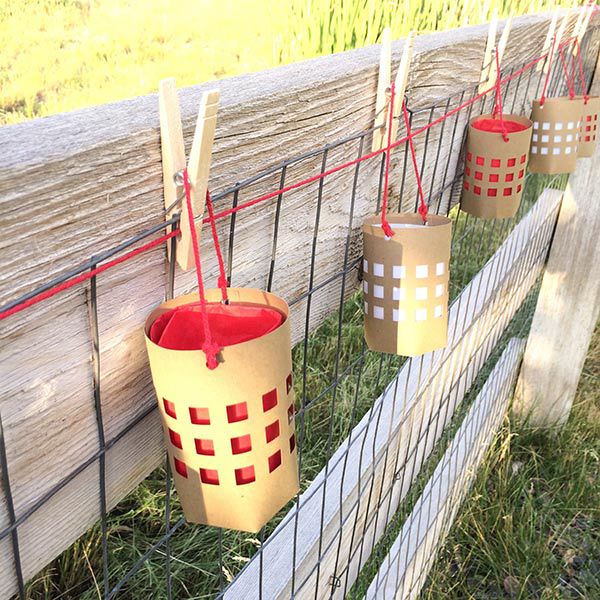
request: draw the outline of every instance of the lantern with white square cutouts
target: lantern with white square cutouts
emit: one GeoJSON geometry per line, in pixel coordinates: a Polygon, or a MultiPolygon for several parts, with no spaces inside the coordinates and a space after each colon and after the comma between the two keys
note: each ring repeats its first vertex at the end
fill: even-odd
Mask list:
{"type": "Polygon", "coordinates": [[[579,158],[589,157],[593,156],[595,150],[598,131],[598,123],[600,111],[600,97],[596,96],[593,96],[584,98],[583,103],[583,111],[580,130],[578,153],[579,158]]]}
{"type": "Polygon", "coordinates": [[[416,356],[444,347],[447,341],[449,268],[451,233],[451,221],[446,216],[428,215],[426,225],[419,214],[399,213],[387,215],[387,219],[395,235],[389,238],[384,234],[379,217],[374,216],[366,220],[363,226],[364,256],[363,263],[363,290],[365,321],[365,339],[370,350],[408,356],[416,356]]]}
{"type": "Polygon", "coordinates": [[[583,110],[583,98],[556,97],[542,100],[534,100],[531,117],[533,124],[533,131],[530,152],[529,168],[531,172],[547,174],[570,173],[575,170],[578,153],[579,135],[583,110]]]}
{"type": "Polygon", "coordinates": [[[190,522],[256,532],[297,493],[299,486],[294,417],[289,309],[281,298],[262,290],[229,288],[229,305],[221,302],[220,290],[206,290],[207,308],[213,339],[221,348],[218,368],[209,369],[202,348],[202,330],[199,326],[197,295],[192,294],[164,302],[148,316],[145,328],[147,350],[164,430],[164,437],[176,487],[186,519],[190,522]]]}
{"type": "Polygon", "coordinates": [[[465,155],[465,165],[461,205],[462,210],[474,216],[482,218],[502,218],[513,217],[517,212],[522,196],[533,123],[529,119],[516,115],[503,115],[501,119],[492,115],[482,115],[470,120],[465,155]]]}

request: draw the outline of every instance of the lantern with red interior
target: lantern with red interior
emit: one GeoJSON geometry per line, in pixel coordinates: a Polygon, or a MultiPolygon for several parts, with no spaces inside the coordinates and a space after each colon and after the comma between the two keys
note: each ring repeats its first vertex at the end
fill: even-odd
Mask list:
{"type": "Polygon", "coordinates": [[[600,113],[600,97],[596,96],[584,97],[582,118],[581,122],[579,140],[578,157],[592,157],[595,150],[596,144],[598,121],[598,117],[600,113]]]}
{"type": "Polygon", "coordinates": [[[504,115],[500,118],[489,115],[481,115],[471,120],[469,124],[461,205],[462,210],[477,217],[486,218],[505,218],[514,216],[518,209],[523,191],[533,124],[529,119],[516,115],[504,115]]]}
{"type": "Polygon", "coordinates": [[[218,367],[209,370],[202,347],[204,341],[198,296],[192,294],[164,302],[149,315],[145,326],[146,345],[163,424],[165,441],[176,487],[187,520],[196,523],[256,532],[297,493],[299,487],[294,417],[289,309],[281,298],[260,289],[228,289],[229,304],[222,303],[219,289],[206,290],[206,309],[213,342],[221,348],[218,367]]]}

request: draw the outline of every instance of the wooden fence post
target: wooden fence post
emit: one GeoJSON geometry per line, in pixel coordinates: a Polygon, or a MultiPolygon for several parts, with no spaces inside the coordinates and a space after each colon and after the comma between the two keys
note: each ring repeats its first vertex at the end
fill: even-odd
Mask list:
{"type": "Polygon", "coordinates": [[[568,418],[593,331],[599,315],[600,303],[600,203],[597,198],[600,187],[600,151],[591,158],[579,160],[576,171],[571,177],[563,198],[556,229],[531,328],[516,391],[514,409],[521,419],[529,419],[529,424],[535,427],[562,425],[568,418]]]}

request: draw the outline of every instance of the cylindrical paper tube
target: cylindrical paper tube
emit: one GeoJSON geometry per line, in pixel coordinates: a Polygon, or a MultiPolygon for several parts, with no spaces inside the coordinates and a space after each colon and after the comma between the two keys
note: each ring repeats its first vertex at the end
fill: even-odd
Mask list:
{"type": "Polygon", "coordinates": [[[491,115],[482,115],[470,120],[466,148],[465,171],[460,209],[479,218],[505,218],[514,216],[518,209],[522,195],[532,130],[532,124],[529,119],[516,115],[502,115],[507,131],[508,141],[504,141],[499,125],[499,120],[491,115]]]}
{"type": "MultiPolygon", "coordinates": [[[[275,309],[285,317],[283,323],[269,333],[251,340],[224,347],[220,354],[220,363],[214,371],[207,368],[205,354],[200,350],[173,350],[156,345],[149,337],[152,324],[165,312],[197,301],[197,293],[184,296],[163,303],[150,314],[145,325],[146,342],[152,375],[164,427],[166,445],[179,498],[188,521],[221,527],[256,532],[299,490],[294,414],[289,310],[287,304],[277,296],[260,290],[231,288],[229,292],[230,304],[258,305],[275,309]]],[[[216,304],[220,299],[220,290],[206,290],[207,300],[216,304]]]]}
{"type": "Polygon", "coordinates": [[[581,123],[583,108],[583,100],[579,98],[558,97],[546,99],[542,107],[539,100],[534,100],[531,118],[533,122],[533,132],[530,153],[529,168],[531,172],[548,174],[570,173],[575,170],[578,151],[578,134],[581,123]]]}
{"type": "Polygon", "coordinates": [[[580,131],[578,154],[579,158],[589,157],[593,156],[596,145],[596,141],[598,121],[598,116],[600,113],[600,97],[596,96],[591,96],[583,106],[583,112],[580,131]]]}
{"type": "Polygon", "coordinates": [[[380,217],[374,216],[366,220],[363,226],[364,246],[363,280],[365,322],[365,338],[371,350],[407,356],[416,356],[444,347],[447,343],[449,265],[451,237],[451,220],[443,216],[428,215],[428,224],[424,225],[419,214],[388,214],[388,220],[396,235],[387,240],[380,225],[380,217]]]}

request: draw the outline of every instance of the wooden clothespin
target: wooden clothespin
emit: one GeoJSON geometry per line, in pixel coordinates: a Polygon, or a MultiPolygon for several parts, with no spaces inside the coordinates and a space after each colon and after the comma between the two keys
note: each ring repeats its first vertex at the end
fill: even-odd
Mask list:
{"type": "MultiPolygon", "coordinates": [[[[177,95],[177,90],[174,78],[161,80],[159,87],[159,106],[164,192],[164,201],[167,212],[166,218],[170,219],[176,212],[181,211],[180,227],[181,233],[177,239],[177,261],[182,269],[188,270],[194,266],[194,261],[186,202],[178,202],[182,195],[182,181],[179,176],[186,166],[186,159],[179,101],[177,95]]],[[[187,166],[191,192],[191,198],[194,215],[199,218],[204,212],[220,94],[218,90],[210,90],[202,94],[193,141],[187,166]]],[[[196,225],[199,237],[201,229],[201,220],[196,225]]]]}
{"type": "Polygon", "coordinates": [[[570,41],[568,45],[568,49],[573,51],[573,54],[575,54],[575,49],[577,45],[575,42],[575,39],[579,39],[579,32],[582,26],[583,21],[586,15],[586,6],[579,8],[577,0],[576,0],[574,8],[577,10],[577,19],[572,33],[570,38],[575,38],[570,41]]]}
{"type": "MultiPolygon", "coordinates": [[[[567,9],[564,15],[562,20],[558,31],[556,35],[555,52],[557,52],[559,48],[566,31],[569,22],[571,17],[572,9],[567,9]]],[[[544,69],[544,73],[547,73],[549,67],[549,63],[548,61],[544,69]]]]}
{"type": "Polygon", "coordinates": [[[511,29],[513,16],[511,15],[507,18],[499,41],[497,47],[495,47],[495,40],[497,29],[497,12],[495,11],[488,33],[485,56],[480,81],[479,94],[494,87],[496,83],[498,75],[494,51],[498,53],[498,62],[501,64],[507,45],[509,36],[511,29]]]}
{"type": "MultiPolygon", "coordinates": [[[[510,32],[511,31],[513,15],[511,14],[506,21],[497,47],[498,57],[498,63],[501,65],[507,45],[510,32]]],[[[490,77],[488,84],[491,86],[495,85],[498,75],[495,58],[490,66],[490,77]]]]}
{"type": "Polygon", "coordinates": [[[578,30],[574,35],[577,39],[577,42],[574,46],[573,50],[573,54],[575,57],[580,50],[582,41],[592,16],[595,9],[595,0],[589,1],[581,13],[583,17],[578,30]]]}
{"type": "Polygon", "coordinates": [[[386,108],[388,100],[387,92],[391,84],[391,29],[386,27],[383,32],[382,36],[377,93],[376,99],[375,128],[372,140],[372,152],[379,150],[385,145],[386,135],[386,125],[387,119],[386,112],[386,108]]]}
{"type": "Polygon", "coordinates": [[[489,77],[494,60],[493,51],[496,43],[497,21],[497,9],[495,9],[488,28],[488,33],[482,68],[478,89],[478,93],[482,93],[491,88],[491,84],[489,82],[489,77]]]}
{"type": "MultiPolygon", "coordinates": [[[[555,34],[559,14],[559,10],[558,6],[555,10],[551,21],[549,27],[542,51],[542,54],[549,53],[552,47],[552,41],[555,34]]],[[[540,72],[543,68],[543,72],[546,74],[549,63],[549,56],[547,56],[545,60],[541,60],[537,63],[536,67],[536,71],[540,72]]]]}
{"type": "Polygon", "coordinates": [[[397,74],[394,82],[395,92],[395,99],[393,108],[389,106],[389,92],[391,85],[391,30],[387,27],[383,33],[378,85],[377,92],[375,127],[380,127],[373,132],[372,151],[382,150],[388,144],[388,133],[389,113],[390,107],[394,117],[392,125],[391,142],[395,142],[398,128],[398,121],[395,117],[399,115],[406,90],[414,46],[415,32],[411,31],[406,40],[397,74]]]}

